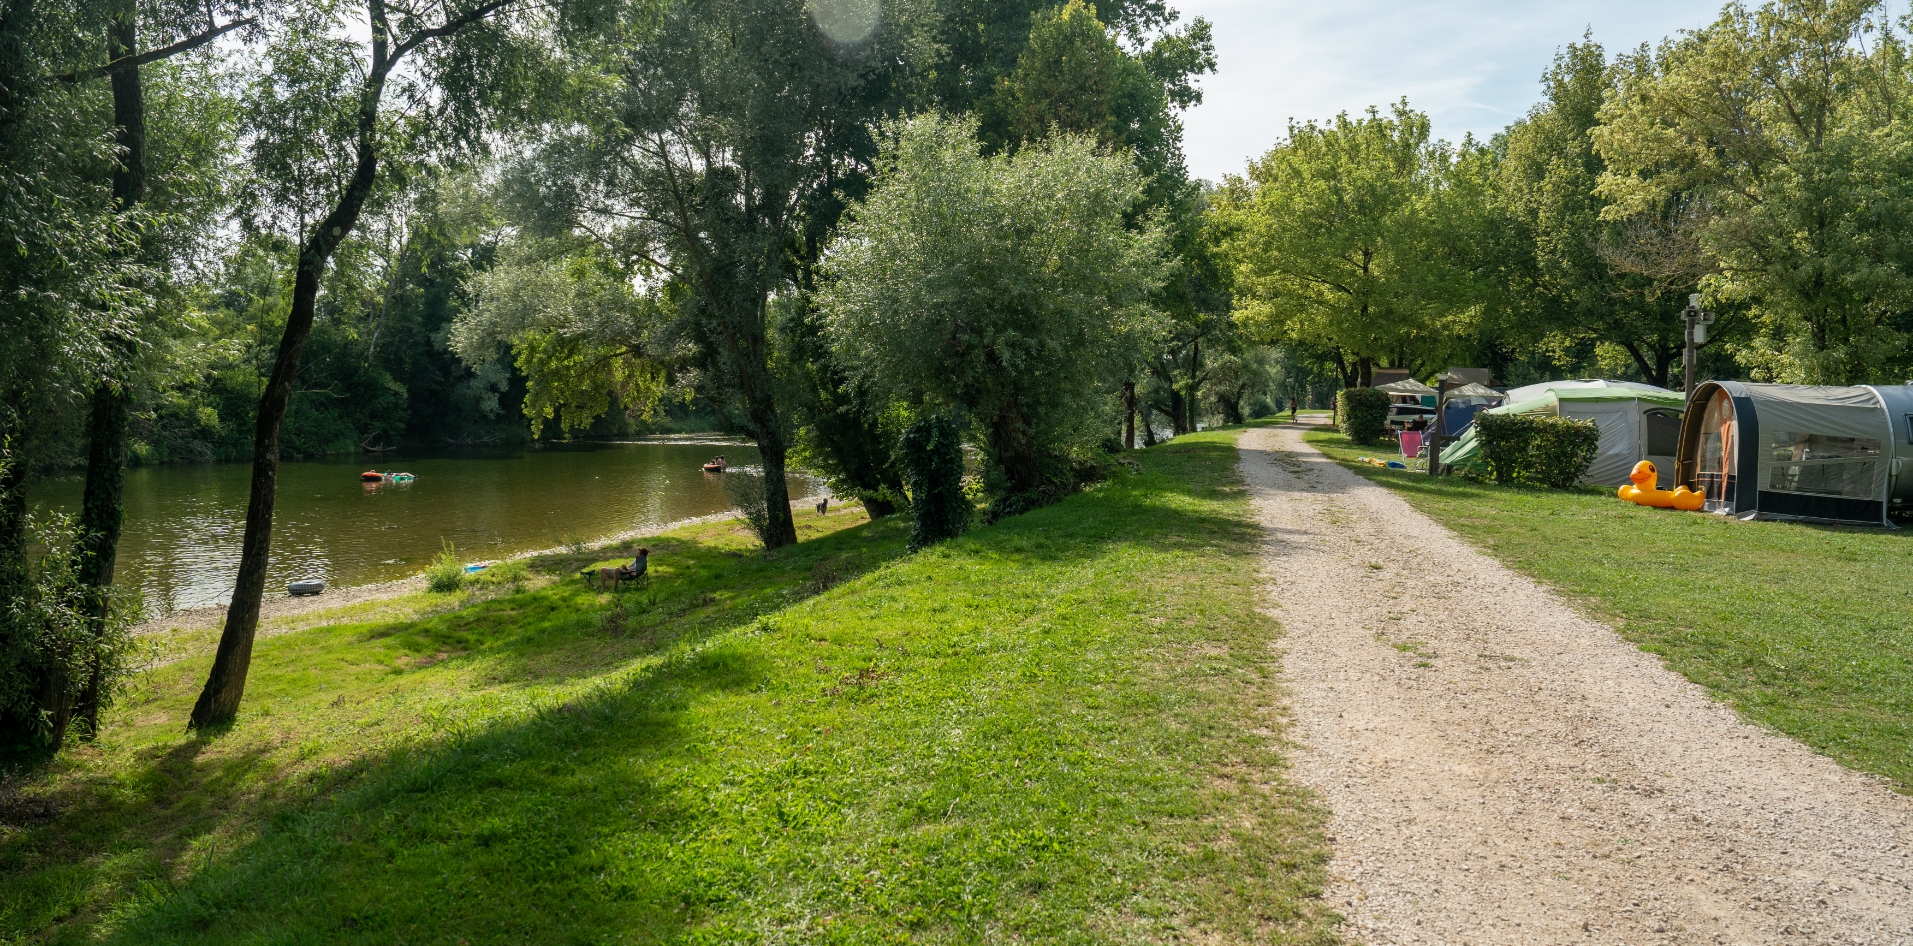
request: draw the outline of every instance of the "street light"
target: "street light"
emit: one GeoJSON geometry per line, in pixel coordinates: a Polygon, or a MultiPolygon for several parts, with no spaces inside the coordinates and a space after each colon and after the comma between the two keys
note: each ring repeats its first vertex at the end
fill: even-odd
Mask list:
{"type": "Polygon", "coordinates": [[[1695,386],[1696,349],[1705,346],[1707,339],[1707,326],[1714,322],[1714,313],[1700,309],[1701,294],[1695,293],[1689,296],[1688,306],[1682,312],[1685,323],[1685,341],[1683,357],[1685,379],[1684,394],[1691,399],[1695,386]]]}

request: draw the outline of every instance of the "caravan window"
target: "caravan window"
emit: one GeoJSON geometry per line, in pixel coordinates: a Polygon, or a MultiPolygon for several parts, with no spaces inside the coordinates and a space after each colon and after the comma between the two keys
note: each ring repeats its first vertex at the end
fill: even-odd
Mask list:
{"type": "Polygon", "coordinates": [[[1645,414],[1647,441],[1646,455],[1669,457],[1677,455],[1682,421],[1681,412],[1667,409],[1648,410],[1645,414]]]}
{"type": "Polygon", "coordinates": [[[1764,488],[1775,491],[1866,499],[1876,498],[1881,447],[1879,439],[1834,436],[1781,431],[1770,433],[1762,431],[1770,463],[1764,488]]]}

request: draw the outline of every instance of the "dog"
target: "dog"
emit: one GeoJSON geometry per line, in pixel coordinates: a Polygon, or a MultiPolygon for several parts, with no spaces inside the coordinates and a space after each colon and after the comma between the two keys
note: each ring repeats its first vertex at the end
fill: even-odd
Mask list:
{"type": "Polygon", "coordinates": [[[830,501],[829,497],[823,497],[816,505],[816,511],[819,516],[823,516],[827,515],[827,509],[830,501]]]}

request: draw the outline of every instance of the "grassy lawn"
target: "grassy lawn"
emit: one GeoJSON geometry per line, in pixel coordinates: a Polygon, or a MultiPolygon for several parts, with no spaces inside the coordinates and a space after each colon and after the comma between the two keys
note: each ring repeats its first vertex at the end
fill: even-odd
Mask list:
{"type": "Polygon", "coordinates": [[[1886,776],[1904,793],[1913,787],[1913,532],[1729,520],[1718,516],[1646,508],[1620,501],[1608,490],[1547,491],[1495,486],[1355,464],[1353,459],[1385,448],[1358,448],[1338,433],[1317,429],[1307,440],[1360,474],[1399,493],[1410,503],[1502,561],[1568,595],[1633,641],[1753,720],[1766,724],[1853,768],[1886,776]]]}
{"type": "Polygon", "coordinates": [[[95,745],[72,751],[0,799],[0,942],[544,943],[893,942],[1331,942],[1334,918],[1317,897],[1326,855],[1319,809],[1284,779],[1271,621],[1257,612],[1257,534],[1234,473],[1233,431],[1188,436],[1140,455],[1143,471],[912,557],[902,554],[907,522],[802,516],[803,543],[765,558],[734,523],[697,526],[654,540],[650,587],[613,596],[585,591],[574,570],[616,553],[538,560],[528,583],[414,600],[410,616],[300,630],[259,643],[243,718],[228,732],[195,737],[180,731],[206,662],[188,659],[152,672],[95,745]]]}

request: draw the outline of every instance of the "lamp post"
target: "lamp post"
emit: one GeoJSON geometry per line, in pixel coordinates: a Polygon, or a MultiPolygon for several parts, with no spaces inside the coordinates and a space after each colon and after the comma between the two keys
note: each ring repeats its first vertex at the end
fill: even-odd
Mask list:
{"type": "Polygon", "coordinates": [[[1684,397],[1691,399],[1695,386],[1696,351],[1707,342],[1707,326],[1714,321],[1714,313],[1702,310],[1699,306],[1701,294],[1690,294],[1688,305],[1683,311],[1685,326],[1685,340],[1683,356],[1684,372],[1684,397]]]}

